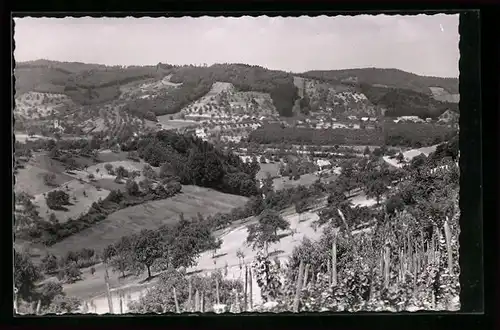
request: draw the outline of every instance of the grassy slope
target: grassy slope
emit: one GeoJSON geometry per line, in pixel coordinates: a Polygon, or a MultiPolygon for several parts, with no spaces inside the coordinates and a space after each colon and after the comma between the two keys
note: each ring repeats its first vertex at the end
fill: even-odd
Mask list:
{"type": "Polygon", "coordinates": [[[199,213],[205,216],[219,212],[226,212],[235,207],[242,205],[246,202],[247,198],[239,196],[221,193],[210,189],[192,186],[183,186],[183,192],[171,198],[150,202],[120,210],[110,215],[103,221],[52,246],[50,250],[57,254],[63,254],[67,251],[72,250],[78,250],[85,247],[99,250],[119,239],[123,236],[132,234],[138,232],[143,229],[154,229],[166,224],[178,221],[180,213],[184,213],[185,218],[189,218],[195,216],[199,213]]]}

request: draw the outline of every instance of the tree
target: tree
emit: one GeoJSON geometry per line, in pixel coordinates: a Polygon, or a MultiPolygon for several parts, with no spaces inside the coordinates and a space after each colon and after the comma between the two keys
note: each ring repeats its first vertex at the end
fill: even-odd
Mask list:
{"type": "Polygon", "coordinates": [[[54,159],[59,157],[60,156],[60,152],[57,146],[53,146],[55,147],[51,148],[48,154],[48,157],[54,159]]]}
{"type": "Polygon", "coordinates": [[[404,162],[405,158],[403,154],[403,153],[400,152],[396,157],[396,160],[399,162],[397,163],[401,163],[404,162]]]}
{"type": "Polygon", "coordinates": [[[403,210],[405,205],[403,200],[399,195],[395,195],[388,199],[386,203],[385,204],[387,213],[389,214],[393,214],[396,212],[394,211],[399,211],[403,210]]]}
{"type": "Polygon", "coordinates": [[[260,163],[265,164],[266,163],[266,159],[264,155],[263,154],[260,158],[260,163]]]}
{"type": "Polygon", "coordinates": [[[363,155],[368,156],[371,154],[370,150],[368,146],[366,146],[364,150],[363,155]]]}
{"type": "Polygon", "coordinates": [[[416,169],[425,165],[427,158],[425,155],[426,154],[421,153],[420,155],[416,156],[412,159],[410,164],[411,168],[412,168],[416,169]]]}
{"type": "Polygon", "coordinates": [[[48,193],[47,194],[46,199],[46,203],[49,208],[55,210],[59,210],[64,209],[64,205],[69,205],[69,195],[65,192],[61,190],[55,190],[48,193]]]}
{"type": "Polygon", "coordinates": [[[55,183],[56,177],[57,176],[53,173],[45,173],[43,177],[44,183],[48,186],[56,186],[57,184],[55,183]]]}
{"type": "Polygon", "coordinates": [[[372,153],[374,155],[372,156],[379,157],[383,156],[383,150],[380,148],[375,148],[372,153]]]}
{"type": "Polygon", "coordinates": [[[81,279],[82,272],[80,270],[77,266],[76,263],[73,263],[69,265],[64,269],[64,274],[67,282],[69,283],[73,283],[81,279]]]}
{"type": "Polygon", "coordinates": [[[127,157],[132,160],[138,162],[140,161],[140,158],[138,152],[134,150],[133,150],[129,152],[127,157]]]}
{"type": "Polygon", "coordinates": [[[140,191],[139,188],[139,187],[136,181],[132,179],[128,179],[126,183],[126,190],[129,195],[134,196],[138,195],[140,191]]]}
{"type": "Polygon", "coordinates": [[[80,299],[73,297],[68,297],[64,295],[58,295],[54,297],[51,303],[48,307],[46,311],[48,313],[55,313],[59,314],[64,313],[73,313],[77,312],[82,304],[82,302],[80,299]]]}
{"type": "Polygon", "coordinates": [[[116,174],[118,179],[121,179],[129,176],[128,170],[127,170],[122,166],[120,166],[116,168],[116,174]]]}
{"type": "Polygon", "coordinates": [[[260,214],[258,223],[250,225],[247,228],[248,234],[247,239],[247,243],[252,245],[253,248],[264,248],[267,255],[269,244],[280,241],[280,238],[277,233],[279,229],[284,230],[289,228],[289,224],[280,214],[275,211],[267,209],[260,214]]]}
{"type": "Polygon", "coordinates": [[[113,167],[113,165],[108,163],[104,165],[104,167],[108,173],[108,174],[113,175],[112,173],[113,167]]]}
{"type": "Polygon", "coordinates": [[[151,278],[151,267],[155,260],[162,257],[161,245],[159,236],[156,231],[148,230],[142,230],[138,235],[134,243],[133,251],[135,255],[137,261],[144,265],[148,271],[148,278],[151,278]]]}
{"type": "Polygon", "coordinates": [[[131,269],[132,263],[133,265],[134,260],[132,260],[133,256],[131,254],[131,250],[129,249],[119,249],[119,252],[110,260],[109,265],[111,266],[112,270],[121,273],[123,278],[125,277],[125,272],[131,269]]]}
{"type": "Polygon", "coordinates": [[[49,217],[49,221],[54,224],[59,223],[59,221],[54,213],[51,213],[49,217]]]}
{"type": "Polygon", "coordinates": [[[41,261],[41,267],[42,271],[46,274],[52,274],[56,272],[58,268],[58,260],[56,256],[51,254],[47,254],[41,261]]]}
{"type": "Polygon", "coordinates": [[[370,180],[367,185],[366,188],[366,194],[368,197],[372,197],[376,198],[377,204],[378,205],[380,204],[380,200],[384,193],[388,192],[388,188],[386,184],[382,178],[378,179],[372,180],[370,180]]]}
{"type": "Polygon", "coordinates": [[[265,196],[266,196],[272,192],[274,191],[274,183],[270,173],[268,172],[266,173],[266,177],[267,178],[263,179],[263,184],[261,190],[264,195],[265,196]]]}
{"type": "Polygon", "coordinates": [[[57,282],[51,281],[43,285],[40,291],[39,295],[39,299],[41,304],[41,308],[45,309],[46,308],[51,304],[56,296],[64,296],[63,288],[61,284],[57,282]]]}
{"type": "Polygon", "coordinates": [[[35,289],[35,283],[42,279],[42,275],[37,267],[31,262],[29,254],[26,252],[19,253],[16,251],[14,251],[14,284],[18,291],[18,296],[23,299],[27,301],[33,301],[35,289]]]}
{"type": "Polygon", "coordinates": [[[156,180],[157,178],[157,174],[154,170],[149,164],[145,164],[143,168],[143,173],[144,177],[145,177],[151,180],[156,180]]]}

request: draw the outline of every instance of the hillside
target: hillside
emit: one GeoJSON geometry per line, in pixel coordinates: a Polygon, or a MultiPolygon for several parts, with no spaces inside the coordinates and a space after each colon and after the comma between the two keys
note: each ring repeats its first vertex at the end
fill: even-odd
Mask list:
{"type": "Polygon", "coordinates": [[[358,69],[309,71],[299,75],[306,78],[330,81],[336,83],[360,84],[364,83],[381,87],[389,87],[401,89],[407,89],[426,94],[431,94],[431,87],[440,87],[452,94],[458,94],[458,78],[447,78],[420,76],[415,74],[396,69],[364,68],[358,69]]]}
{"type": "Polygon", "coordinates": [[[249,91],[248,92],[238,91],[232,83],[219,82],[215,82],[212,86],[209,92],[202,97],[181,110],[181,114],[187,118],[191,117],[220,118],[229,118],[235,115],[240,115],[251,114],[252,116],[259,117],[264,115],[279,116],[274,105],[269,93],[249,91]]]}
{"type": "Polygon", "coordinates": [[[31,92],[65,95],[74,104],[69,107],[75,109],[82,106],[113,107],[142,118],[155,121],[157,116],[178,114],[212,116],[237,112],[252,116],[264,114],[291,117],[301,113],[306,116],[310,112],[326,112],[333,115],[380,116],[384,114],[393,117],[409,115],[424,117],[437,117],[447,110],[458,111],[458,79],[450,78],[425,77],[394,69],[378,69],[374,68],[320,71],[312,71],[296,74],[243,64],[215,64],[211,66],[173,66],[165,64],[137,67],[106,66],[80,63],[68,63],[41,60],[17,64],[15,71],[17,96],[31,92]]]}
{"type": "Polygon", "coordinates": [[[302,106],[302,112],[306,114],[310,111],[316,111],[329,113],[333,115],[378,116],[384,115],[388,117],[413,116],[436,118],[447,110],[458,112],[458,79],[448,78],[425,77],[393,69],[381,69],[369,68],[363,69],[320,71],[312,71],[301,74],[295,77],[294,82],[297,88],[301,90],[300,94],[303,99],[302,106]]]}
{"type": "Polygon", "coordinates": [[[294,79],[295,86],[300,90],[299,94],[301,98],[300,105],[300,111],[306,115],[310,112],[326,113],[335,116],[349,116],[353,115],[358,116],[378,116],[382,114],[380,109],[375,105],[357,88],[348,84],[339,83],[335,83],[313,79],[309,79],[296,76],[294,79]]]}
{"type": "Polygon", "coordinates": [[[205,188],[193,186],[183,186],[181,193],[171,198],[154,201],[122,209],[109,215],[106,219],[93,226],[71,236],[51,246],[50,251],[59,255],[64,255],[67,251],[80,249],[91,246],[95,249],[100,251],[110,244],[114,243],[124,236],[139,232],[144,229],[157,229],[163,225],[177,222],[181,213],[187,218],[195,217],[200,213],[206,216],[220,212],[225,213],[236,207],[244,205],[248,199],[241,196],[227,194],[205,188]]]}
{"type": "Polygon", "coordinates": [[[447,110],[451,110],[457,112],[459,111],[457,103],[453,103],[443,102],[436,99],[431,95],[407,89],[379,87],[373,85],[361,84],[359,88],[367,98],[371,102],[384,110],[384,115],[387,117],[412,116],[418,116],[422,118],[437,118],[447,110]]]}

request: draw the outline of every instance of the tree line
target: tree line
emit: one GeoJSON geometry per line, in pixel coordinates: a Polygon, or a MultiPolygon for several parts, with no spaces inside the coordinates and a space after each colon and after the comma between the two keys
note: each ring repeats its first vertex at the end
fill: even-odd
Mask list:
{"type": "Polygon", "coordinates": [[[310,145],[378,145],[401,146],[413,147],[417,148],[437,144],[448,140],[458,133],[456,129],[445,125],[441,125],[422,123],[396,123],[386,122],[381,129],[377,130],[349,129],[345,128],[329,129],[320,129],[293,127],[283,127],[277,124],[271,124],[265,125],[251,132],[247,141],[262,144],[273,144],[288,143],[310,145]]]}
{"type": "Polygon", "coordinates": [[[237,155],[219,150],[209,143],[191,135],[182,135],[169,131],[161,131],[156,133],[152,133],[123,145],[121,150],[128,151],[137,151],[139,156],[152,166],[161,166],[163,172],[179,177],[181,184],[191,184],[215,189],[223,192],[247,196],[258,194],[255,177],[260,168],[259,163],[244,163],[237,155]]]}

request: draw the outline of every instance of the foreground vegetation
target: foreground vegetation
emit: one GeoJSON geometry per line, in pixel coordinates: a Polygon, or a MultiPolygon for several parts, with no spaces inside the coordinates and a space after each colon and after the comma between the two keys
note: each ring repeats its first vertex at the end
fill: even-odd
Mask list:
{"type": "MultiPolygon", "coordinates": [[[[354,213],[346,199],[331,191],[327,206],[320,214],[320,219],[315,225],[323,228],[323,235],[318,241],[304,240],[285,263],[271,257],[266,250],[258,254],[251,268],[260,288],[264,304],[252,310],[273,312],[292,311],[350,311],[458,310],[459,306],[458,224],[460,213],[458,203],[459,173],[456,163],[433,154],[427,161],[414,163],[405,169],[411,180],[402,182],[390,193],[383,208],[354,213]],[[355,233],[351,230],[359,220],[369,224],[368,230],[355,233]],[[448,166],[438,171],[429,171],[437,165],[448,166]]],[[[132,305],[142,312],[189,311],[192,303],[191,295],[185,293],[176,297],[173,288],[183,290],[178,283],[165,276],[157,288],[132,305]],[[153,302],[164,301],[164,310],[153,302]]],[[[257,248],[266,247],[260,243],[273,242],[276,238],[274,228],[280,228],[280,219],[266,210],[259,218],[260,225],[249,226],[248,242],[257,248]]],[[[210,305],[202,311],[242,311],[251,310],[251,304],[247,304],[249,280],[245,274],[245,286],[233,291],[233,299],[221,306],[210,300],[210,305]]],[[[213,283],[203,290],[208,295],[218,295],[218,289],[213,283]]],[[[447,146],[443,146],[442,150],[452,150],[447,146]]],[[[180,275],[186,281],[187,275],[180,275]]]]}
{"type": "Polygon", "coordinates": [[[61,258],[47,255],[39,266],[33,265],[26,254],[16,252],[16,285],[19,299],[18,310],[45,312],[73,312],[81,306],[81,302],[64,296],[57,283],[37,285],[43,274],[57,274],[58,280],[68,282],[78,280],[80,267],[104,261],[115,271],[125,275],[147,270],[150,278],[152,269],[164,272],[155,288],[137,302],[131,303],[130,310],[135,312],[232,311],[243,311],[251,309],[249,282],[224,280],[224,271],[215,272],[210,277],[187,275],[183,269],[193,265],[198,255],[204,251],[217,249],[222,242],[213,236],[213,232],[245,217],[257,216],[257,223],[248,227],[248,244],[263,251],[245,273],[256,278],[265,304],[257,307],[253,311],[330,311],[389,310],[396,311],[422,309],[457,309],[459,288],[458,243],[459,229],[458,225],[459,213],[458,203],[459,173],[455,161],[458,156],[457,138],[440,145],[430,157],[418,156],[400,170],[391,171],[373,154],[361,159],[347,161],[342,164],[342,173],[334,184],[326,185],[317,182],[308,188],[301,187],[280,191],[273,191],[271,177],[267,178],[258,194],[250,198],[247,204],[225,215],[220,214],[210,217],[197,216],[192,219],[181,218],[177,224],[163,227],[156,231],[146,230],[124,238],[108,247],[102,254],[87,250],[72,252],[61,258]],[[266,247],[279,239],[278,230],[288,230],[288,225],[277,212],[291,205],[300,213],[316,206],[322,196],[327,197],[327,205],[319,211],[319,220],[313,225],[324,232],[318,241],[305,239],[296,249],[286,263],[272,259],[266,247]],[[354,188],[360,188],[378,200],[375,207],[352,207],[347,198],[354,188]],[[393,189],[386,188],[388,184],[395,185],[393,189]],[[440,166],[446,166],[438,170],[430,170],[440,166]],[[367,229],[359,232],[360,225],[367,229]]]}

